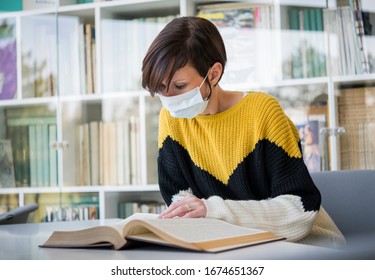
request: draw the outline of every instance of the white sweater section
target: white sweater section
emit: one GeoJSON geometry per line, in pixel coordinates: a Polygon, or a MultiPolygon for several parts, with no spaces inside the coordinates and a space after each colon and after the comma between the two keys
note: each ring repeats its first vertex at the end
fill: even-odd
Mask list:
{"type": "Polygon", "coordinates": [[[345,238],[334,223],[322,206],[319,211],[305,211],[300,197],[292,195],[282,195],[275,198],[257,201],[253,200],[245,201],[241,201],[225,200],[218,196],[214,196],[203,200],[207,208],[206,218],[217,218],[237,225],[269,231],[286,238],[288,241],[320,246],[335,248],[341,247],[345,245],[345,238]]]}
{"type": "MultiPolygon", "coordinates": [[[[223,220],[233,224],[272,232],[280,236],[285,237],[287,241],[332,248],[340,248],[346,245],[345,238],[322,206],[319,211],[305,211],[300,197],[293,195],[282,195],[275,198],[260,201],[252,200],[241,201],[225,200],[218,196],[213,196],[207,199],[203,199],[207,209],[206,218],[214,218],[223,220]]],[[[179,200],[189,195],[192,195],[191,190],[187,190],[181,192],[173,197],[173,201],[179,200]]]]}

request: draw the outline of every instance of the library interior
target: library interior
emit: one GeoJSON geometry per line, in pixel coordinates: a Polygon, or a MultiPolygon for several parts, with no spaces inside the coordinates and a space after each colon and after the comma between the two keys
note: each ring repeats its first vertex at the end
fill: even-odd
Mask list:
{"type": "MultiPolygon", "coordinates": [[[[158,185],[158,135],[159,115],[162,105],[159,98],[151,96],[141,85],[143,58],[157,34],[173,19],[184,16],[195,16],[207,19],[214,23],[224,40],[228,59],[225,72],[220,82],[223,88],[246,92],[256,91],[265,92],[275,97],[297,129],[304,161],[322,195],[323,205],[341,230],[350,234],[363,228],[362,234],[375,233],[375,213],[370,201],[375,194],[375,38],[375,2],[370,0],[258,0],[236,1],[182,0],[53,0],[49,1],[27,0],[1,0],[0,5],[0,231],[15,233],[20,225],[40,226],[50,230],[54,228],[72,228],[79,221],[83,225],[104,224],[114,220],[124,219],[136,213],[161,214],[166,208],[158,185]],[[351,205],[350,222],[342,204],[351,205]]],[[[302,257],[301,250],[294,255],[273,255],[269,258],[302,257]]],[[[366,252],[357,256],[362,257],[375,245],[366,248],[362,243],[357,247],[366,252]]],[[[36,255],[41,258],[49,258],[46,252],[36,255]]],[[[312,258],[321,253],[310,250],[312,258]]],[[[338,257],[330,252],[323,256],[338,257]]],[[[0,252],[0,259],[8,257],[0,252]]],[[[373,236],[368,243],[375,244],[373,236]]]]}

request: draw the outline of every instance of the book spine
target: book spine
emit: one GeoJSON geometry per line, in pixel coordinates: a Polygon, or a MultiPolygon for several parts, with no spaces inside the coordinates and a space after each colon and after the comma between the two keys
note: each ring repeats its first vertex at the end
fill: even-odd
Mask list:
{"type": "Polygon", "coordinates": [[[99,143],[99,122],[95,121],[91,122],[90,122],[89,126],[90,136],[90,167],[91,181],[91,185],[92,185],[96,186],[100,184],[100,169],[99,165],[100,161],[99,150],[100,150],[99,143]]]}
{"type": "Polygon", "coordinates": [[[52,144],[56,142],[57,140],[57,128],[55,124],[53,124],[48,126],[49,146],[50,147],[49,152],[49,163],[50,179],[49,186],[54,187],[58,186],[58,178],[57,157],[57,150],[51,148],[52,144]]]}
{"type": "Polygon", "coordinates": [[[37,145],[36,126],[34,125],[30,125],[29,128],[29,149],[30,153],[29,155],[30,175],[30,186],[33,187],[39,186],[38,185],[37,162],[37,145]]]}

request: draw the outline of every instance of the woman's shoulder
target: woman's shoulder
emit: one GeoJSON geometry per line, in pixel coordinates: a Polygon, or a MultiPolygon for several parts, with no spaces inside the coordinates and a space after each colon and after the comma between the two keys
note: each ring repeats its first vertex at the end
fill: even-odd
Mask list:
{"type": "Polygon", "coordinates": [[[254,100],[269,101],[277,101],[276,97],[268,93],[260,91],[250,91],[245,93],[245,98],[254,100]]]}
{"type": "Polygon", "coordinates": [[[257,111],[262,112],[269,110],[267,109],[278,110],[282,110],[279,102],[276,97],[268,93],[259,91],[250,91],[245,95],[244,100],[247,103],[252,105],[254,109],[257,109],[257,111]]]}

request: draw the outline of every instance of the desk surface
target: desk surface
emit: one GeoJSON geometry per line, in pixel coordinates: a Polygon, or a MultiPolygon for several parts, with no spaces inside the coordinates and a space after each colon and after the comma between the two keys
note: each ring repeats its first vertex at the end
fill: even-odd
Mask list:
{"type": "MultiPolygon", "coordinates": [[[[145,259],[150,260],[161,260],[172,259],[176,260],[203,259],[269,259],[273,260],[278,259],[338,259],[345,258],[346,254],[342,251],[334,250],[318,247],[281,241],[258,245],[214,254],[208,253],[194,252],[172,248],[159,246],[148,246],[140,248],[118,251],[107,249],[69,249],[41,248],[38,246],[45,242],[52,232],[56,230],[72,230],[99,225],[100,221],[87,221],[83,222],[70,222],[40,223],[5,225],[0,225],[0,259],[17,260],[37,259],[46,260],[56,259],[60,260],[97,259],[111,260],[110,259],[120,260],[124,259],[139,260],[145,259]]],[[[105,224],[117,223],[118,219],[112,219],[105,222],[105,224]]]]}

